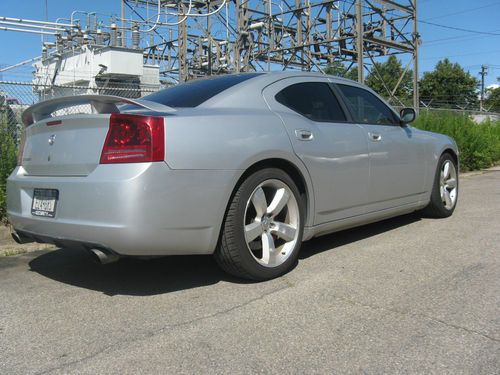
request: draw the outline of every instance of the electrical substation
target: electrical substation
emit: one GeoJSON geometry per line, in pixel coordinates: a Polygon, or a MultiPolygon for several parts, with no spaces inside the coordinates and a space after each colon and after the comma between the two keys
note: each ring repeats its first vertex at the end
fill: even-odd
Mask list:
{"type": "MultiPolygon", "coordinates": [[[[71,95],[99,89],[104,94],[107,87],[122,90],[119,95],[136,97],[164,86],[206,76],[238,72],[294,69],[320,71],[333,64],[342,63],[346,70],[358,66],[358,81],[362,82],[369,71],[377,74],[374,62],[381,61],[391,55],[400,55],[406,69],[401,77],[411,70],[413,74],[413,105],[418,108],[418,90],[417,86],[419,34],[417,28],[417,0],[332,0],[326,1],[298,0],[222,0],[208,1],[186,0],[116,0],[116,15],[112,16],[94,12],[75,11],[66,18],[52,21],[31,20],[0,16],[0,30],[42,34],[44,39],[40,56],[0,70],[5,71],[30,62],[34,65],[33,88],[43,97],[69,94],[64,87],[71,87],[71,95]]],[[[397,105],[396,87],[386,93],[397,105]]]]}

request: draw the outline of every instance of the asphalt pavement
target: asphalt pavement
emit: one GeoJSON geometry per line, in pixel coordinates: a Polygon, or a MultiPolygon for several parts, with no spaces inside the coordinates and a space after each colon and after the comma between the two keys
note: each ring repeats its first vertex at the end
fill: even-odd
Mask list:
{"type": "Polygon", "coordinates": [[[0,257],[0,374],[131,374],[146,373],[183,374],[239,373],[288,374],[404,373],[499,374],[500,365],[500,170],[461,178],[459,205],[451,218],[438,220],[409,215],[315,239],[304,244],[297,267],[285,276],[265,283],[247,283],[227,276],[218,269],[211,257],[174,257],[152,260],[125,260],[105,266],[95,265],[86,253],[68,249],[44,250],[11,257],[0,257]]]}

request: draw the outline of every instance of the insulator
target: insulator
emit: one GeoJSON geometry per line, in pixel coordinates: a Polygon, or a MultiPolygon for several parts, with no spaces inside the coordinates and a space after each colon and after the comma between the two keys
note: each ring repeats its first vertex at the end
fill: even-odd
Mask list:
{"type": "Polygon", "coordinates": [[[101,29],[97,29],[96,42],[97,45],[101,45],[105,44],[103,42],[103,36],[102,31],[101,29]]]}
{"type": "Polygon", "coordinates": [[[117,46],[117,41],[118,37],[117,32],[117,28],[116,24],[112,23],[110,27],[110,45],[113,46],[117,46]]]}
{"type": "Polygon", "coordinates": [[[132,28],[132,48],[135,49],[139,49],[140,41],[140,36],[139,29],[138,25],[134,25],[132,28]]]}

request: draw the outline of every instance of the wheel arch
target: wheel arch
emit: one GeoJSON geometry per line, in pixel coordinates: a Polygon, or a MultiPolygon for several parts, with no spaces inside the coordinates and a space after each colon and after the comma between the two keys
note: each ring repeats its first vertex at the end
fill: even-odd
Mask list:
{"type": "Polygon", "coordinates": [[[447,161],[451,158],[456,166],[456,190],[458,191],[458,184],[459,162],[457,150],[452,147],[444,147],[437,156],[437,160],[438,160],[434,174],[433,182],[430,191],[430,198],[428,204],[422,211],[426,216],[436,218],[442,218],[449,217],[455,209],[456,205],[456,199],[458,199],[458,192],[457,194],[454,205],[448,210],[443,204],[442,192],[443,186],[439,181],[442,165],[440,162],[446,154],[447,161]]]}
{"type": "Polygon", "coordinates": [[[450,154],[454,160],[458,168],[459,166],[459,160],[457,152],[451,148],[447,147],[449,148],[445,148],[441,153],[441,155],[445,154],[446,153],[450,154]]]}
{"type": "Polygon", "coordinates": [[[232,200],[234,195],[239,187],[245,180],[249,176],[255,172],[267,168],[275,168],[280,169],[289,175],[297,186],[305,205],[305,214],[306,216],[304,222],[306,226],[312,225],[312,222],[314,206],[313,189],[308,175],[306,170],[301,170],[301,168],[289,160],[282,158],[274,157],[276,158],[268,158],[257,161],[247,167],[240,176],[233,188],[232,192],[226,205],[226,210],[232,200]]]}

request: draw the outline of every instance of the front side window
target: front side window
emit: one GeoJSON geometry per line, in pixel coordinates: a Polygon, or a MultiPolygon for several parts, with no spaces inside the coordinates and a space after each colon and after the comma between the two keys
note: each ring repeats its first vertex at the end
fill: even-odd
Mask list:
{"type": "Polygon", "coordinates": [[[331,89],[327,83],[317,82],[305,82],[290,85],[279,92],[275,97],[276,101],[295,111],[313,121],[324,122],[346,122],[346,117],[331,89]]]}
{"type": "Polygon", "coordinates": [[[393,113],[390,108],[374,95],[368,91],[360,88],[347,85],[337,84],[338,87],[347,99],[349,105],[354,118],[354,121],[358,123],[390,125],[397,124],[397,121],[393,113]]]}

